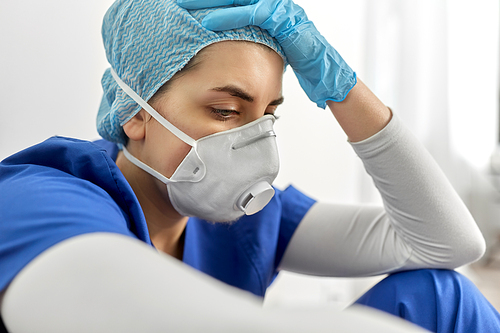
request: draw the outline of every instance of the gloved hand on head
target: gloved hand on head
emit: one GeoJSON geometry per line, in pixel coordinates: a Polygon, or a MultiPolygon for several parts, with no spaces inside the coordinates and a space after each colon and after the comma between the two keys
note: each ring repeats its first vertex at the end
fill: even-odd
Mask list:
{"type": "Polygon", "coordinates": [[[204,18],[202,23],[205,28],[215,31],[229,30],[251,25],[257,26],[265,30],[280,43],[302,87],[310,99],[320,107],[325,108],[327,99],[337,102],[342,101],[357,82],[355,72],[349,67],[338,53],[318,31],[301,7],[295,4],[290,0],[176,0],[180,6],[187,9],[197,9],[231,5],[237,6],[218,10],[209,14],[204,18]]]}

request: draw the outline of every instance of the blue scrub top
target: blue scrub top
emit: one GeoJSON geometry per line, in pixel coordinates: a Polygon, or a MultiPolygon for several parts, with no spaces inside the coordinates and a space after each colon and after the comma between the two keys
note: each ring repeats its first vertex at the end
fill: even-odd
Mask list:
{"type": "MultiPolygon", "coordinates": [[[[114,162],[119,151],[116,145],[102,140],[95,143],[62,137],[53,137],[39,144],[22,151],[2,161],[0,167],[0,290],[4,289],[24,266],[45,250],[63,240],[82,234],[96,232],[110,232],[137,238],[152,246],[143,212],[130,186],[114,162]]],[[[277,273],[277,267],[290,240],[299,223],[315,201],[293,187],[288,187],[285,191],[276,190],[276,194],[268,205],[260,212],[251,216],[245,216],[233,224],[213,224],[197,218],[190,218],[185,231],[185,244],[183,262],[224,282],[262,297],[277,273]]]]}

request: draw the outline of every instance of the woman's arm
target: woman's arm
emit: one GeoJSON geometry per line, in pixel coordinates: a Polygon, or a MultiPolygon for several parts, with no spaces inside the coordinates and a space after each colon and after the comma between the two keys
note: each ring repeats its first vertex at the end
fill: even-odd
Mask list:
{"type": "MultiPolygon", "coordinates": [[[[395,114],[384,129],[367,139],[352,144],[372,178],[382,197],[385,207],[347,206],[319,203],[312,207],[298,227],[288,246],[281,263],[280,268],[304,273],[333,276],[355,276],[372,275],[419,268],[441,268],[452,269],[479,259],[485,251],[484,240],[473,218],[439,167],[420,142],[403,125],[395,114]]],[[[371,103],[365,99],[350,99],[350,94],[344,102],[331,106],[351,139],[362,139],[376,129],[370,125],[355,127],[357,115],[361,124],[367,119],[380,119],[376,99],[371,103]],[[370,112],[370,104],[374,104],[374,111],[370,112]]]]}
{"type": "Polygon", "coordinates": [[[377,133],[387,125],[392,116],[391,112],[370,90],[358,77],[358,82],[342,102],[327,101],[328,106],[342,128],[347,135],[350,142],[358,142],[366,139],[377,133]]]}
{"type": "Polygon", "coordinates": [[[294,311],[262,310],[260,299],[250,294],[221,283],[188,267],[175,259],[159,253],[150,247],[134,239],[117,234],[95,233],[71,238],[49,249],[34,260],[15,278],[6,291],[1,306],[1,314],[9,331],[19,333],[60,333],[159,332],[348,332],[359,331],[382,332],[423,332],[423,330],[391,316],[360,307],[341,312],[324,309],[294,311]]]}

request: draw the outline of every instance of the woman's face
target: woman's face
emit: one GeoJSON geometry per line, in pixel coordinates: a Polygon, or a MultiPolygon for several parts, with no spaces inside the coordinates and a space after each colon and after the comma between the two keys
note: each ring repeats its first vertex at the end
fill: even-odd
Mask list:
{"type": "MultiPolygon", "coordinates": [[[[244,125],[257,119],[266,114],[274,114],[278,105],[283,102],[282,91],[283,61],[277,53],[260,45],[248,42],[228,41],[214,44],[206,48],[198,55],[197,64],[171,82],[168,89],[151,103],[153,107],[177,128],[196,140],[211,134],[244,125]]],[[[167,177],[171,177],[177,167],[188,153],[191,147],[184,143],[142,110],[135,118],[123,127],[130,139],[127,147],[132,154],[167,177]]]]}

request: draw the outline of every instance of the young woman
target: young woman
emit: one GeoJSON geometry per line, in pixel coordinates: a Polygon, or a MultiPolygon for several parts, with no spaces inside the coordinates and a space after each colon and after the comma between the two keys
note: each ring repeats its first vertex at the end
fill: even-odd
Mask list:
{"type": "Polygon", "coordinates": [[[430,156],[387,107],[377,99],[321,35],[299,6],[288,0],[237,1],[236,6],[208,9],[203,7],[233,5],[233,1],[177,0],[124,0],[115,2],[106,15],[103,27],[104,44],[111,67],[103,76],[104,95],[96,123],[104,140],[95,143],[56,137],[7,158],[0,165],[0,290],[4,292],[0,313],[10,332],[124,332],[195,331],[214,332],[335,331],[416,332],[422,329],[400,320],[357,305],[341,313],[323,310],[299,313],[260,309],[259,300],[280,269],[326,276],[358,276],[393,273],[358,302],[392,313],[435,332],[491,332],[500,330],[498,314],[471,283],[451,269],[477,260],[485,250],[483,238],[470,214],[430,156]],[[316,202],[291,186],[283,191],[271,187],[279,167],[273,124],[276,108],[283,102],[282,77],[285,66],[290,63],[307,95],[319,106],[330,108],[383,196],[384,207],[349,206],[316,202]]]}

